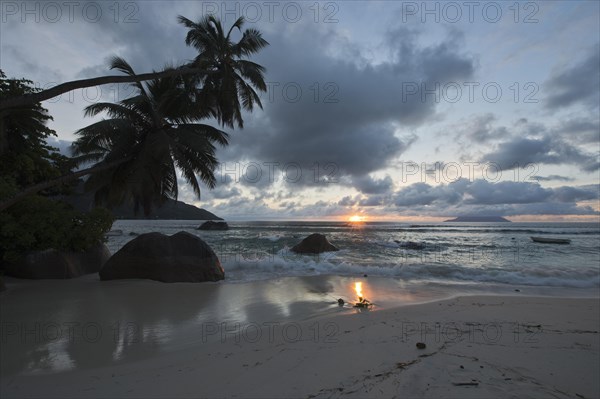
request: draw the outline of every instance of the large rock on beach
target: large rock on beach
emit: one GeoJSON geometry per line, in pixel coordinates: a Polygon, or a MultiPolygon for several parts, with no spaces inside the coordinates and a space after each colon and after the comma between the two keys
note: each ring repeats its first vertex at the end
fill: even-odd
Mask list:
{"type": "Polygon", "coordinates": [[[106,263],[100,272],[100,280],[125,279],[149,279],[164,282],[193,282],[216,281],[224,279],[224,271],[217,256],[210,246],[197,236],[182,231],[170,236],[155,232],[140,235],[128,243],[111,257],[106,263]]]}
{"type": "Polygon", "coordinates": [[[298,253],[309,253],[316,254],[324,252],[334,251],[338,251],[339,249],[330,243],[327,239],[325,235],[315,233],[310,235],[304,239],[298,244],[291,248],[292,251],[298,253]]]}
{"type": "Polygon", "coordinates": [[[228,223],[224,222],[207,221],[197,228],[199,230],[228,230],[229,228],[228,223]]]}
{"type": "Polygon", "coordinates": [[[4,273],[8,276],[29,279],[68,279],[78,277],[87,274],[96,273],[100,271],[105,262],[110,258],[110,252],[104,243],[98,243],[85,252],[61,251],[53,249],[49,249],[41,251],[32,251],[25,255],[20,261],[12,262],[6,265],[4,273]]]}

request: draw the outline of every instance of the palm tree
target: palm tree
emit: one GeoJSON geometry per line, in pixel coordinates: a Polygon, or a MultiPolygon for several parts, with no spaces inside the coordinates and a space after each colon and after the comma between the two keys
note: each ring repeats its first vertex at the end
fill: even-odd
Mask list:
{"type": "MultiPolygon", "coordinates": [[[[215,156],[215,144],[228,145],[228,134],[209,125],[196,123],[198,119],[197,114],[189,100],[190,86],[181,76],[172,76],[143,83],[134,83],[137,92],[134,96],[116,103],[96,103],[85,108],[85,116],[94,116],[105,112],[109,118],[99,121],[76,132],[79,137],[73,145],[77,161],[81,163],[99,161],[94,167],[109,166],[98,172],[92,174],[86,182],[86,189],[94,191],[96,203],[111,206],[132,200],[136,213],[141,206],[147,215],[154,205],[159,205],[166,199],[177,199],[178,187],[176,169],[180,170],[183,177],[192,187],[196,195],[200,196],[200,187],[196,176],[211,189],[216,183],[214,172],[218,162],[215,156]]],[[[133,68],[122,58],[114,57],[111,67],[132,76],[136,75],[133,68]]]]}
{"type": "Polygon", "coordinates": [[[268,89],[264,80],[265,67],[244,58],[256,53],[269,44],[256,29],[246,29],[237,43],[233,42],[231,36],[235,29],[241,31],[244,24],[244,17],[239,17],[226,34],[219,20],[211,15],[202,18],[196,23],[182,16],[178,17],[179,22],[189,29],[186,38],[186,44],[192,46],[198,51],[198,55],[187,67],[206,71],[205,74],[190,76],[201,89],[196,97],[200,105],[207,109],[211,110],[211,114],[224,126],[234,127],[234,123],[243,128],[242,108],[248,111],[252,111],[255,104],[262,108],[261,101],[255,89],[264,92],[268,89]]]}
{"type": "Polygon", "coordinates": [[[0,98],[0,110],[4,110],[34,105],[34,104],[57,97],[65,93],[79,89],[117,83],[128,83],[139,82],[178,75],[184,75],[201,74],[206,73],[206,71],[184,65],[179,68],[166,70],[158,72],[139,74],[134,76],[120,75],[115,75],[76,80],[63,83],[44,90],[13,96],[0,98]]]}
{"type": "MultiPolygon", "coordinates": [[[[185,43],[196,48],[200,53],[193,61],[178,68],[168,68],[163,71],[136,75],[129,66],[122,70],[126,63],[121,63],[117,57],[110,68],[126,71],[125,75],[102,77],[69,82],[39,92],[0,99],[0,111],[34,104],[76,89],[111,83],[133,83],[143,96],[142,82],[151,80],[153,85],[164,86],[172,83],[178,86],[161,94],[162,108],[166,107],[165,103],[177,103],[180,109],[171,108],[165,117],[176,124],[181,121],[190,122],[212,117],[216,118],[221,125],[233,128],[236,123],[241,128],[243,124],[241,109],[252,111],[255,104],[263,108],[255,89],[266,92],[264,79],[265,67],[244,59],[268,45],[258,30],[246,29],[237,43],[232,43],[231,34],[237,28],[240,32],[245,20],[240,17],[225,35],[221,23],[212,16],[201,18],[197,24],[179,15],[179,21],[190,29],[185,43]],[[173,92],[178,96],[172,97],[173,92]]],[[[130,115],[122,109],[123,114],[113,113],[113,126],[105,122],[112,135],[111,147],[106,146],[109,142],[101,140],[104,148],[81,147],[80,155],[87,155],[90,160],[103,160],[91,167],[28,187],[0,204],[0,211],[8,208],[25,197],[50,187],[65,183],[90,174],[106,175],[117,166],[124,168],[124,162],[132,160],[131,149],[125,158],[119,158],[116,152],[109,156],[115,143],[119,140],[117,130],[125,124],[116,119],[127,119],[130,115]]],[[[96,115],[103,111],[110,111],[107,104],[88,107],[87,115],[96,115]]],[[[98,197],[118,202],[115,196],[118,190],[114,189],[110,195],[106,190],[98,192],[98,197]]],[[[200,192],[192,183],[195,191],[200,192]]],[[[98,181],[99,177],[89,182],[98,181]]]]}
{"type": "MultiPolygon", "coordinates": [[[[194,78],[199,82],[209,82],[207,89],[233,92],[241,98],[245,109],[252,110],[254,102],[260,106],[260,101],[252,88],[243,79],[247,79],[259,90],[266,91],[266,85],[263,78],[264,67],[241,58],[254,54],[269,44],[255,28],[245,30],[240,41],[236,43],[231,42],[231,34],[236,27],[240,32],[245,20],[242,16],[235,22],[226,35],[219,20],[212,16],[204,17],[196,23],[180,15],[178,21],[190,29],[185,42],[199,50],[199,54],[193,62],[174,69],[134,75],[105,76],[66,82],[45,90],[0,99],[0,110],[30,105],[53,98],[62,94],[78,89],[116,83],[133,83],[175,76],[186,76],[194,78]],[[211,79],[206,79],[207,75],[217,75],[211,79]]],[[[241,128],[243,122],[240,113],[239,101],[223,100],[218,104],[222,112],[218,117],[221,122],[232,127],[234,119],[241,128]]]]}

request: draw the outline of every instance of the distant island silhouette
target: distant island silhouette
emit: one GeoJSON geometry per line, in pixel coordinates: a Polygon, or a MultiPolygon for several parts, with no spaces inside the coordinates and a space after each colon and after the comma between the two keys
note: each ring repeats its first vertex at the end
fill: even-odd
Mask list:
{"type": "Polygon", "coordinates": [[[453,219],[446,220],[443,222],[508,222],[512,222],[500,216],[460,216],[453,219]]]}
{"type": "MultiPolygon", "coordinates": [[[[141,209],[136,215],[131,204],[123,204],[110,209],[116,219],[147,219],[170,220],[224,220],[212,213],[202,208],[199,208],[193,205],[171,199],[167,199],[163,205],[157,208],[153,208],[149,215],[145,215],[141,209]]],[[[89,192],[85,192],[83,188],[83,182],[74,189],[73,194],[60,198],[64,201],[70,204],[76,209],[85,212],[91,210],[94,206],[94,194],[89,192]]]]}
{"type": "Polygon", "coordinates": [[[147,216],[141,211],[136,215],[130,207],[132,206],[122,205],[110,210],[117,219],[148,219],[171,220],[223,220],[223,219],[205,209],[196,207],[196,206],[179,201],[168,199],[162,206],[152,209],[151,213],[147,216]]]}

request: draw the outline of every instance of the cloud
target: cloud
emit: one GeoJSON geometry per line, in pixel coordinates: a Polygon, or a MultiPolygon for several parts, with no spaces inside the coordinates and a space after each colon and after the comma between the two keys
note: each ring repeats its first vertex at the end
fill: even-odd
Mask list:
{"type": "MultiPolygon", "coordinates": [[[[468,118],[462,119],[458,124],[446,126],[443,131],[451,131],[455,132],[456,141],[463,151],[476,151],[478,146],[482,147],[485,152],[479,156],[479,162],[492,163],[501,170],[507,170],[524,167],[531,164],[563,165],[575,165],[587,172],[593,172],[600,168],[598,160],[599,152],[592,152],[589,144],[600,142],[600,127],[598,117],[589,112],[556,122],[552,125],[538,122],[525,118],[520,118],[508,126],[497,124],[498,119],[493,113],[486,114],[473,115],[468,118]]],[[[463,159],[470,158],[463,154],[463,159]]]]}
{"type": "Polygon", "coordinates": [[[565,186],[552,189],[552,200],[560,202],[577,202],[591,200],[597,200],[599,197],[599,191],[600,185],[587,185],[577,187],[565,186]]]}
{"type": "Polygon", "coordinates": [[[46,140],[47,144],[53,147],[57,148],[59,153],[68,157],[72,157],[71,148],[72,143],[71,141],[63,140],[53,137],[48,137],[46,140]]]}
{"type": "Polygon", "coordinates": [[[337,205],[346,207],[350,207],[353,206],[358,203],[358,200],[355,198],[350,197],[352,196],[346,196],[341,199],[341,200],[337,202],[337,205]]]}
{"type": "Polygon", "coordinates": [[[464,192],[468,196],[464,201],[465,204],[511,204],[538,203],[547,200],[552,194],[552,190],[543,188],[539,184],[522,182],[503,181],[496,183],[491,183],[485,180],[476,180],[469,184],[464,192]]]}
{"type": "Polygon", "coordinates": [[[468,145],[477,144],[483,144],[488,142],[501,140],[509,136],[509,131],[505,126],[496,127],[492,125],[497,121],[497,117],[491,113],[487,113],[482,115],[476,115],[466,120],[463,120],[450,128],[459,139],[467,139],[468,145]]]}
{"type": "MultiPolygon", "coordinates": [[[[323,171],[319,177],[332,173],[338,182],[347,177],[358,179],[389,166],[390,162],[406,151],[416,140],[416,136],[401,136],[399,127],[416,126],[428,123],[436,111],[436,103],[431,96],[422,101],[420,94],[403,96],[407,84],[425,84],[432,87],[437,82],[443,83],[452,79],[472,77],[474,61],[460,51],[460,38],[452,36],[437,44],[426,46],[419,44],[419,33],[405,29],[395,30],[386,37],[385,44],[395,56],[376,65],[341,58],[328,50],[340,44],[351,46],[338,31],[328,26],[311,24],[307,22],[282,26],[282,32],[269,38],[271,44],[258,59],[260,63],[267,66],[270,92],[263,96],[264,113],[248,123],[244,131],[233,135],[231,146],[219,154],[229,161],[245,159],[261,162],[297,162],[306,173],[295,185],[313,185],[320,182],[312,170],[317,163],[321,168],[332,163],[335,170],[323,171]],[[294,49],[281,58],[281,49],[294,49]]],[[[360,55],[361,49],[356,45],[355,49],[360,55]]]]}
{"type": "Polygon", "coordinates": [[[416,205],[449,204],[455,204],[461,201],[463,197],[464,188],[468,185],[468,180],[464,179],[460,179],[455,182],[433,186],[420,182],[412,184],[399,190],[393,195],[392,200],[393,204],[398,207],[408,207],[416,205]]]}
{"type": "Polygon", "coordinates": [[[531,176],[531,180],[534,180],[539,182],[542,181],[566,181],[564,182],[573,181],[576,179],[570,177],[558,175],[541,176],[535,175],[536,176],[531,176]]]}
{"type": "MultiPolygon", "coordinates": [[[[339,24],[314,23],[314,7],[309,3],[300,3],[304,17],[298,23],[287,23],[278,12],[275,23],[262,18],[257,24],[246,24],[263,32],[272,45],[251,59],[267,67],[268,93],[261,96],[265,109],[244,115],[245,129],[231,131],[231,146],[218,150],[218,158],[227,168],[241,167],[231,175],[219,170],[216,190],[203,189],[201,206],[213,207],[217,213],[228,216],[240,215],[252,218],[344,215],[349,208],[368,207],[370,212],[433,215],[548,212],[554,214],[595,212],[576,202],[593,200],[593,190],[586,186],[546,188],[536,183],[497,183],[462,180],[434,186],[421,183],[397,188],[392,180],[399,161],[408,155],[432,173],[470,152],[470,161],[496,162],[508,170],[515,164],[574,165],[588,172],[598,171],[597,145],[600,141],[600,125],[598,115],[598,44],[578,56],[580,46],[594,44],[597,39],[582,39],[579,47],[563,48],[559,57],[539,48],[502,61],[496,55],[515,51],[514,43],[483,35],[471,40],[482,31],[472,24],[450,26],[397,23],[399,7],[385,3],[360,8],[340,3],[339,24]],[[506,104],[478,104],[479,113],[468,117],[473,107],[438,103],[433,95],[422,96],[422,91],[447,83],[508,76],[475,76],[493,66],[517,77],[540,59],[544,55],[539,74],[551,77],[541,87],[545,102],[508,118],[506,104]],[[549,68],[560,59],[575,60],[574,55],[582,59],[549,74],[549,68]],[[448,120],[447,128],[431,141],[426,141],[441,120],[448,120]],[[439,149],[437,169],[426,156],[430,146],[439,149]],[[252,179],[252,169],[242,169],[251,163],[260,165],[262,174],[259,180],[252,179]],[[536,121],[543,105],[554,114],[536,121]],[[558,118],[553,111],[568,107],[569,113],[558,118]],[[275,162],[274,179],[270,179],[268,162],[275,162]],[[296,169],[302,172],[300,180],[293,179],[296,169]],[[478,57],[482,57],[482,70],[478,70],[478,57]]],[[[127,11],[121,3],[119,22],[115,23],[110,3],[89,2],[101,6],[105,16],[98,22],[22,24],[19,16],[9,18],[2,41],[3,66],[11,76],[19,71],[33,79],[59,81],[104,75],[106,57],[115,54],[127,58],[138,73],[161,69],[165,64],[185,62],[195,56],[195,50],[184,45],[186,30],[175,21],[178,13],[197,20],[203,9],[196,2],[175,2],[166,7],[158,2],[138,2],[134,23],[122,23],[127,11]]],[[[93,119],[82,120],[82,109],[87,104],[77,94],[75,104],[48,104],[57,122],[56,129],[64,139],[93,119]]],[[[533,177],[540,182],[566,182],[574,180],[568,171],[554,175],[533,177]]],[[[543,40],[554,43],[565,39],[564,32],[557,30],[543,40]]],[[[180,185],[182,200],[194,201],[189,188],[180,185]]],[[[112,88],[104,85],[101,100],[113,100],[112,88]]],[[[235,20],[230,13],[224,25],[228,26],[235,20]]],[[[119,91],[119,99],[131,93],[119,91]]],[[[597,177],[584,176],[588,183],[597,177]]],[[[499,25],[499,35],[507,32],[499,25]]]]}
{"type": "Polygon", "coordinates": [[[584,60],[581,62],[554,74],[546,83],[547,89],[550,93],[546,101],[546,107],[553,110],[565,108],[577,104],[583,104],[589,107],[597,110],[600,103],[600,44],[596,44],[589,52],[584,60]]]}
{"type": "Polygon", "coordinates": [[[560,135],[581,144],[592,144],[600,142],[600,120],[598,117],[597,109],[586,117],[578,117],[562,121],[556,130],[560,135]]]}
{"type": "Polygon", "coordinates": [[[587,172],[592,172],[600,169],[600,163],[597,155],[587,153],[559,138],[546,135],[540,138],[529,138],[517,137],[499,144],[494,151],[487,153],[482,157],[481,162],[491,163],[497,166],[502,170],[506,170],[518,168],[522,168],[530,164],[552,164],[556,165],[565,164],[573,164],[578,166],[583,170],[587,172]]]}
{"type": "MultiPolygon", "coordinates": [[[[505,181],[496,183],[481,179],[470,181],[466,179],[460,179],[455,182],[434,186],[420,182],[401,188],[390,197],[390,202],[386,204],[388,211],[407,215],[447,216],[458,215],[510,215],[533,214],[598,214],[598,211],[586,205],[578,206],[576,202],[595,200],[599,198],[600,185],[573,186],[565,186],[557,188],[543,188],[538,183],[505,181]]],[[[363,199],[362,203],[368,203],[368,199],[363,199]]]]}
{"type": "Polygon", "coordinates": [[[393,188],[393,183],[392,179],[388,174],[384,178],[380,179],[376,179],[369,176],[355,177],[357,178],[352,179],[352,186],[362,193],[367,194],[384,194],[390,192],[393,188]]]}
{"type": "Polygon", "coordinates": [[[372,195],[365,198],[363,198],[359,200],[358,205],[366,207],[373,207],[380,206],[385,204],[389,197],[388,196],[378,195],[372,195]]]}

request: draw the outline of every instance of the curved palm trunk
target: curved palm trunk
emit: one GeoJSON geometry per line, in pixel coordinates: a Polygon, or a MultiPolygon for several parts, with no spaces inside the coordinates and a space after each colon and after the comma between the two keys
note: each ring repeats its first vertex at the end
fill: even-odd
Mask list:
{"type": "Polygon", "coordinates": [[[198,74],[207,73],[207,71],[199,68],[182,67],[181,68],[159,72],[148,73],[132,76],[127,76],[117,75],[78,80],[64,83],[42,91],[22,96],[0,100],[0,110],[9,108],[20,107],[33,104],[53,98],[73,90],[102,85],[116,83],[131,83],[178,75],[198,74]]]}
{"type": "Polygon", "coordinates": [[[92,167],[66,175],[28,187],[13,197],[0,203],[0,212],[8,208],[30,195],[35,194],[42,190],[62,184],[81,177],[117,166],[131,159],[131,157],[92,167]]]}

